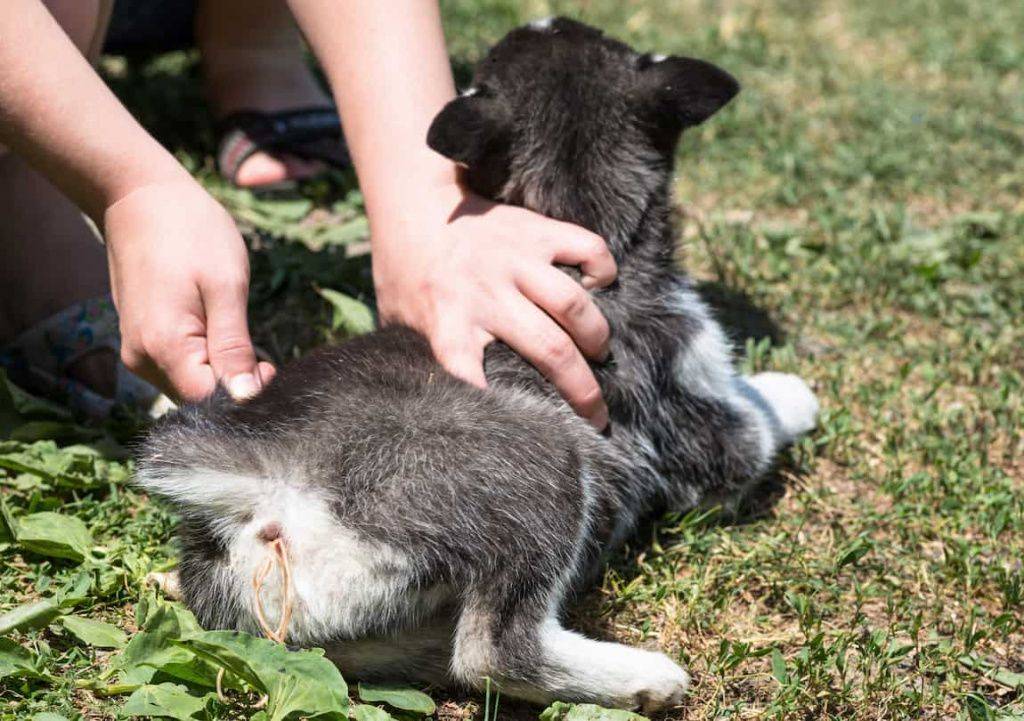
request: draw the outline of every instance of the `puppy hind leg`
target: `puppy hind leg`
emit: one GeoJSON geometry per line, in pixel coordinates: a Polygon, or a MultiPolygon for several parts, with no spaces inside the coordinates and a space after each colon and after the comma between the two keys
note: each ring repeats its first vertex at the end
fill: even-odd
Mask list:
{"type": "Polygon", "coordinates": [[[457,679],[481,690],[489,677],[505,694],[537,703],[549,703],[554,700],[594,703],[619,708],[640,708],[649,712],[677,705],[682,701],[689,684],[688,674],[664,654],[637,649],[617,643],[594,641],[564,628],[553,614],[540,607],[515,609],[513,618],[500,619],[494,609],[474,603],[464,608],[457,627],[452,670],[457,679]]]}
{"type": "Polygon", "coordinates": [[[795,375],[776,372],[764,372],[749,376],[744,376],[737,379],[738,391],[763,412],[773,433],[774,439],[779,447],[789,444],[815,427],[819,410],[819,404],[813,392],[804,380],[795,375]]]}

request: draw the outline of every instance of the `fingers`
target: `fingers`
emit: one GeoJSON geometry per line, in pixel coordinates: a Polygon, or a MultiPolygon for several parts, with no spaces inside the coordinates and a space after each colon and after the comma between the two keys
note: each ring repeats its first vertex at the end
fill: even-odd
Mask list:
{"type": "Polygon", "coordinates": [[[163,370],[171,386],[172,396],[184,401],[193,402],[201,400],[212,394],[216,387],[217,380],[210,365],[204,362],[205,353],[201,351],[197,353],[186,354],[178,357],[163,370]]]}
{"type": "Polygon", "coordinates": [[[552,261],[560,264],[580,267],[584,276],[581,282],[584,288],[589,289],[605,287],[615,280],[617,273],[616,263],[605,241],[599,236],[577,226],[566,223],[559,223],[560,231],[551,241],[553,253],[552,261]]]}
{"type": "Polygon", "coordinates": [[[255,395],[263,387],[247,325],[247,283],[244,278],[232,279],[219,279],[205,288],[203,294],[206,317],[206,335],[209,363],[217,380],[222,383],[233,397],[240,400],[255,395]]]}
{"type": "Polygon", "coordinates": [[[608,410],[601,396],[600,389],[592,372],[575,343],[558,325],[523,296],[513,295],[508,298],[501,314],[502,321],[491,332],[505,342],[530,362],[553,383],[561,394],[580,416],[584,417],[600,431],[608,424],[608,410]]]}
{"type": "Polygon", "coordinates": [[[439,330],[431,341],[432,350],[439,363],[452,375],[480,388],[487,388],[487,383],[483,368],[483,350],[490,338],[475,337],[472,328],[450,325],[439,330]]]}
{"type": "Polygon", "coordinates": [[[212,369],[206,361],[205,339],[200,335],[177,336],[158,330],[164,328],[174,327],[172,323],[156,320],[152,325],[154,329],[137,335],[128,331],[123,332],[121,358],[126,367],[137,375],[155,385],[175,400],[198,401],[210,395],[216,387],[216,379],[212,369]]]}
{"type": "Polygon", "coordinates": [[[609,328],[608,323],[584,288],[561,270],[550,266],[539,269],[532,269],[519,275],[517,284],[521,292],[550,316],[569,334],[575,343],[585,355],[595,360],[604,360],[608,352],[609,328]]]}
{"type": "Polygon", "coordinates": [[[258,374],[261,386],[265,386],[273,379],[277,372],[275,367],[269,362],[262,361],[257,364],[257,374],[258,374]]]}

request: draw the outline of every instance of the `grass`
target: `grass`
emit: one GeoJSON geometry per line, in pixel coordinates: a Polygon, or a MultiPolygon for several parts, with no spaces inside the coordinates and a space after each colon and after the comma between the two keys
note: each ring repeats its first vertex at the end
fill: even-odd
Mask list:
{"type": "MultiPolygon", "coordinates": [[[[685,263],[731,320],[745,366],[796,371],[812,381],[824,405],[821,427],[788,454],[762,507],[740,524],[701,514],[663,519],[613,560],[602,584],[575,613],[578,626],[605,637],[660,647],[688,665],[695,679],[691,697],[672,718],[1024,719],[1024,329],[1024,75],[1024,5],[990,0],[660,2],[460,0],[444,3],[454,65],[461,76],[487,45],[520,20],[556,13],[575,15],[649,50],[683,52],[718,62],[740,78],[745,90],[726,111],[682,142],[677,189],[685,218],[681,247],[685,263]]],[[[176,53],[134,64],[112,59],[104,66],[112,84],[146,123],[240,219],[253,248],[252,327],[258,342],[281,361],[339,334],[319,287],[371,300],[367,258],[349,251],[365,239],[360,199],[350,176],[312,183],[290,198],[260,199],[224,187],[212,174],[210,122],[198,99],[193,56],[176,53]]],[[[2,496],[13,515],[55,509],[84,519],[101,550],[87,563],[89,592],[75,612],[132,630],[144,574],[173,560],[172,517],[124,484],[130,468],[113,441],[131,436],[124,426],[87,432],[51,418],[19,431],[23,439],[56,437],[57,444],[0,445],[2,496]],[[76,441],[99,451],[66,448],[76,441]]],[[[116,717],[123,699],[104,698],[80,687],[108,666],[107,653],[82,645],[64,627],[46,625],[13,638],[39,656],[50,680],[0,682],[0,719],[21,719],[41,710],[97,719],[116,717]]],[[[0,554],[0,611],[78,583],[81,566],[7,548],[0,554]]],[[[481,714],[480,701],[434,694],[444,718],[481,714]]],[[[502,702],[504,718],[530,717],[536,710],[502,702]]]]}

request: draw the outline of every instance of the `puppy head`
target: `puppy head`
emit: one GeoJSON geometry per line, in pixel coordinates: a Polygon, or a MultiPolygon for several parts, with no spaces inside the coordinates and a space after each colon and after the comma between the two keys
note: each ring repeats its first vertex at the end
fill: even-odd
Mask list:
{"type": "Polygon", "coordinates": [[[735,78],[708,62],[685,57],[642,54],[586,25],[562,18],[539,21],[512,31],[490,51],[477,68],[473,85],[441,111],[431,125],[427,140],[430,147],[465,167],[468,181],[476,192],[531,206],[529,185],[553,186],[591,176],[615,173],[627,162],[670,165],[675,144],[683,129],[703,122],[732,99],[740,88],[735,78]]]}

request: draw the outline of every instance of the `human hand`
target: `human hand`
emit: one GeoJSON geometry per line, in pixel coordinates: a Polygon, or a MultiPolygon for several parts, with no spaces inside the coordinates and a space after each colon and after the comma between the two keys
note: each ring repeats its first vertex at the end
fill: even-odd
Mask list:
{"type": "Polygon", "coordinates": [[[404,213],[390,213],[384,218],[370,217],[374,246],[373,266],[379,311],[383,322],[402,322],[426,335],[439,362],[454,375],[481,387],[487,386],[482,364],[485,345],[498,338],[529,361],[554,384],[573,408],[600,430],[608,424],[608,411],[594,376],[583,356],[602,361],[607,355],[609,326],[586,290],[608,285],[616,278],[616,265],[603,240],[587,230],[519,208],[488,201],[452,184],[411,199],[404,213]],[[552,264],[580,266],[583,273],[582,286],[552,264]]]}
{"type": "Polygon", "coordinates": [[[247,326],[248,261],[244,243],[229,214],[195,182],[186,181],[151,184],[134,190],[108,207],[103,217],[113,295],[119,314],[122,339],[121,358],[128,368],[180,400],[195,401],[210,395],[220,381],[236,399],[254,395],[275,373],[272,365],[256,361],[247,326]]]}

